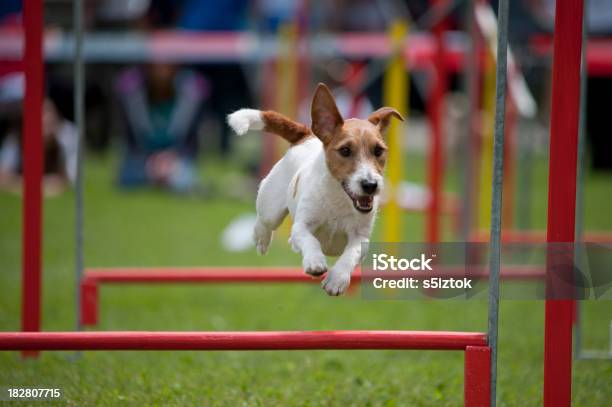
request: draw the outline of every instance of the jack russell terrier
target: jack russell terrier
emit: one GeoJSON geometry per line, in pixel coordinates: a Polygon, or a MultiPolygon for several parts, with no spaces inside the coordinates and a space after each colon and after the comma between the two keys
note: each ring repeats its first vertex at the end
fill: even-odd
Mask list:
{"type": "Polygon", "coordinates": [[[261,254],[266,253],[274,232],[290,212],[293,221],[289,243],[294,251],[301,253],[304,272],[316,278],[328,272],[326,256],[340,256],[322,282],[323,289],[330,295],[342,295],[350,285],[351,274],[361,259],[361,244],[368,243],[379,202],[387,151],[383,135],[392,117],[404,121],[399,112],[391,107],[384,107],[374,112],[365,120],[353,118],[344,120],[340,114],[329,88],[319,83],[313,98],[311,110],[312,128],[308,127],[273,111],[262,111],[251,109],[241,109],[228,116],[228,125],[240,136],[251,130],[261,130],[276,134],[288,141],[291,145],[282,159],[278,161],[260,185],[256,201],[257,219],[253,235],[257,251],[261,254]]]}

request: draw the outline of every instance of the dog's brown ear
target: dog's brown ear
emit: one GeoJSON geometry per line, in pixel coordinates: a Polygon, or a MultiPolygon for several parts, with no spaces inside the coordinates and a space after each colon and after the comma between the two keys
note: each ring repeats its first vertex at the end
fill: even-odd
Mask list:
{"type": "Polygon", "coordinates": [[[381,133],[384,133],[388,126],[390,121],[391,117],[395,117],[401,121],[404,121],[404,119],[400,113],[396,109],[389,107],[382,107],[374,112],[368,117],[368,121],[369,121],[375,125],[377,125],[381,133]]]}
{"type": "Polygon", "coordinates": [[[314,94],[311,110],[312,126],[313,133],[325,144],[329,143],[335,133],[342,125],[344,121],[339,112],[332,94],[328,87],[324,83],[319,83],[314,94]]]}

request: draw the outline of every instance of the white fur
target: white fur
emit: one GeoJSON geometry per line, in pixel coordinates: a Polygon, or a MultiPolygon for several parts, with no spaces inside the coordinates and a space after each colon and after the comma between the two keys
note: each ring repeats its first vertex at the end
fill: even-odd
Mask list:
{"type": "Polygon", "coordinates": [[[230,126],[237,134],[241,136],[245,134],[250,130],[262,130],[264,127],[264,123],[261,115],[261,111],[253,109],[241,109],[229,115],[228,116],[227,121],[230,126]]]}
{"type": "MultiPolygon", "coordinates": [[[[350,283],[351,274],[361,259],[361,245],[368,242],[378,205],[378,196],[374,197],[373,210],[366,214],[357,211],[338,180],[333,177],[327,167],[323,145],[318,138],[312,137],[301,143],[289,148],[283,158],[277,162],[265,179],[261,182],[256,202],[257,220],[254,230],[254,238],[257,250],[262,254],[266,252],[272,237],[272,233],[290,212],[293,222],[289,243],[294,251],[302,254],[304,272],[313,276],[317,276],[329,271],[325,255],[340,256],[322,283],[322,287],[330,295],[339,295],[345,292],[350,283]]],[[[237,131],[246,127],[252,128],[252,114],[243,109],[231,115],[229,119],[230,125],[237,131]]],[[[351,183],[357,183],[357,176],[368,177],[382,185],[382,176],[363,164],[352,178],[351,183]]]]}
{"type": "Polygon", "coordinates": [[[361,182],[365,180],[370,182],[374,182],[378,184],[378,186],[382,191],[384,180],[381,174],[377,171],[369,160],[362,159],[358,163],[357,167],[355,171],[349,178],[347,184],[348,188],[353,194],[358,195],[362,194],[361,182]]]}

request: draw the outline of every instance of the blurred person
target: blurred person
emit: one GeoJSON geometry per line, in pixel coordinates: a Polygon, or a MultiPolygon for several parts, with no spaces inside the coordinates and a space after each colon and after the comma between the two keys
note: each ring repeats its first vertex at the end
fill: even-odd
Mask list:
{"type": "Polygon", "coordinates": [[[98,1],[97,14],[98,18],[106,21],[129,20],[136,20],[145,14],[150,6],[151,2],[150,0],[104,0],[102,1],[98,1]]]}
{"type": "MultiPolygon", "coordinates": [[[[44,190],[46,195],[57,195],[66,189],[76,179],[78,136],[75,126],[60,114],[54,102],[46,97],[43,104],[43,112],[44,168],[44,190]]],[[[23,74],[17,73],[3,77],[0,83],[0,111],[6,122],[5,131],[0,148],[0,188],[17,193],[21,192],[21,185],[23,169],[22,152],[23,137],[21,132],[23,119],[22,106],[24,83],[23,74]]]]}
{"type": "MultiPolygon", "coordinates": [[[[238,62],[232,63],[209,64],[198,66],[198,71],[206,77],[211,85],[210,104],[211,112],[211,118],[219,124],[220,134],[219,147],[222,154],[228,154],[231,149],[231,135],[228,129],[224,124],[226,115],[242,106],[251,104],[252,98],[243,68],[238,62]]],[[[247,19],[249,8],[249,0],[182,0],[176,25],[178,29],[187,31],[226,32],[243,30],[247,29],[247,19]]]]}
{"type": "Polygon", "coordinates": [[[246,28],[248,5],[248,0],[182,0],[182,5],[178,23],[179,28],[187,30],[212,31],[232,31],[243,30],[246,28]]]}
{"type": "MultiPolygon", "coordinates": [[[[21,18],[21,11],[22,7],[21,0],[2,0],[0,3],[0,37],[9,44],[17,41],[21,36],[22,29],[21,18]]],[[[20,61],[9,55],[10,53],[4,55],[0,55],[0,79],[6,75],[11,73],[20,71],[20,61]]],[[[0,133],[1,131],[2,123],[0,123],[0,133]]],[[[3,120],[0,116],[0,122],[3,120]]]]}
{"type": "Polygon", "coordinates": [[[153,28],[160,29],[168,29],[176,26],[181,11],[182,1],[172,0],[151,0],[149,8],[147,11],[144,22],[149,29],[153,28]]]}
{"type": "Polygon", "coordinates": [[[260,0],[258,3],[258,19],[262,29],[266,32],[277,32],[278,29],[282,24],[293,21],[300,11],[300,1],[292,0],[260,0]]]}
{"type": "Polygon", "coordinates": [[[327,28],[333,31],[384,31],[388,28],[385,14],[385,10],[381,10],[381,5],[386,7],[391,4],[369,0],[336,0],[325,3],[324,18],[324,23],[327,28]]]}
{"type": "Polygon", "coordinates": [[[119,184],[124,187],[132,187],[150,185],[159,186],[178,192],[189,192],[196,186],[197,180],[195,162],[197,151],[197,131],[203,103],[208,95],[208,83],[198,74],[188,69],[180,69],[175,65],[164,63],[152,63],[142,68],[131,68],[122,73],[116,82],[116,89],[125,126],[125,153],[119,173],[119,184]]]}
{"type": "Polygon", "coordinates": [[[0,3],[0,26],[17,26],[19,23],[21,14],[22,6],[22,0],[2,0],[0,3]]]}
{"type": "Polygon", "coordinates": [[[87,23],[92,22],[86,26],[92,25],[96,28],[105,30],[112,29],[129,29],[139,24],[151,6],[151,0],[90,0],[87,4],[85,16],[87,23]]]}

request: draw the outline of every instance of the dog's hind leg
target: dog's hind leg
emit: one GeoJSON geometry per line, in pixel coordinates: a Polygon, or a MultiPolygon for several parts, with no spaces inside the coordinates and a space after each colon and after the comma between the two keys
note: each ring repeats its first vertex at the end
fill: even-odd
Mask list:
{"type": "Polygon", "coordinates": [[[266,210],[262,212],[258,212],[257,219],[254,229],[253,238],[255,243],[256,249],[259,254],[265,254],[267,251],[270,243],[271,243],[273,231],[280,225],[288,213],[286,208],[282,209],[278,208],[276,211],[270,211],[266,210]]]}
{"type": "Polygon", "coordinates": [[[269,207],[261,211],[258,210],[257,219],[254,229],[253,238],[255,243],[256,249],[259,254],[265,254],[267,251],[272,238],[273,231],[278,228],[288,213],[287,208],[271,208],[269,207]]]}
{"type": "Polygon", "coordinates": [[[253,234],[253,238],[257,252],[262,255],[266,253],[272,238],[273,229],[266,225],[266,224],[258,214],[256,223],[254,229],[253,234]]]}
{"type": "Polygon", "coordinates": [[[287,174],[282,171],[282,161],[275,166],[267,177],[261,183],[257,197],[256,205],[257,211],[257,219],[253,236],[257,251],[261,254],[265,254],[272,239],[272,234],[280,225],[288,213],[286,198],[287,188],[290,180],[287,180],[287,174]]]}

